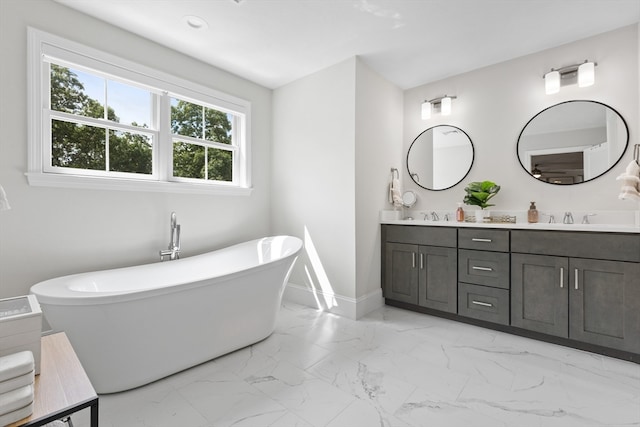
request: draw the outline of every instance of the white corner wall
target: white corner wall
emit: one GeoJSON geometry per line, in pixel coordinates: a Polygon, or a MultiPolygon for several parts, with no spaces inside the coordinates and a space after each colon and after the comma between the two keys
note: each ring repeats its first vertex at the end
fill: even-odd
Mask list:
{"type": "Polygon", "coordinates": [[[275,232],[299,236],[305,241],[305,251],[296,264],[284,298],[356,319],[381,304],[378,212],[384,208],[390,166],[398,167],[401,128],[402,92],[374,73],[356,57],[350,59],[275,90],[273,98],[274,111],[272,167],[272,221],[275,232]]]}
{"type": "Polygon", "coordinates": [[[418,202],[413,209],[417,211],[448,210],[452,212],[463,198],[465,185],[470,181],[492,180],[503,186],[500,192],[493,200],[497,210],[527,210],[530,201],[535,200],[540,211],[601,210],[638,210],[638,204],[617,199],[621,183],[614,179],[622,173],[632,158],[633,144],[637,144],[639,104],[638,25],[633,25],[596,36],[407,90],[404,94],[404,116],[403,153],[407,151],[414,138],[427,128],[441,124],[458,126],[468,133],[475,147],[475,162],[469,174],[461,183],[450,189],[442,191],[430,191],[420,188],[411,181],[404,163],[402,169],[406,189],[414,189],[418,194],[418,202]],[[629,146],[623,158],[611,171],[593,181],[571,186],[545,184],[534,179],[523,170],[517,158],[516,145],[521,130],[534,115],[551,105],[574,99],[595,100],[609,105],[620,113],[628,125],[630,137],[629,146]],[[550,69],[581,62],[587,59],[597,61],[595,86],[580,89],[575,85],[562,87],[557,95],[545,95],[542,75],[550,69]],[[436,114],[428,121],[420,120],[420,102],[445,94],[456,95],[452,115],[446,118],[436,114]]]}
{"type": "Polygon", "coordinates": [[[274,233],[298,236],[303,239],[306,248],[293,270],[286,296],[302,303],[341,313],[350,311],[347,307],[355,297],[355,175],[354,171],[355,149],[354,142],[355,126],[355,57],[275,90],[273,96],[273,130],[271,215],[274,233]]]}
{"type": "Polygon", "coordinates": [[[68,274],[158,261],[158,251],[168,245],[170,211],[176,211],[182,230],[183,257],[266,235],[270,232],[270,186],[271,90],[260,86],[82,14],[50,0],[0,0],[0,44],[3,58],[0,62],[0,183],[6,191],[12,210],[0,212],[0,298],[28,294],[30,286],[42,280],[68,274]],[[27,170],[26,41],[27,26],[31,26],[143,64],[250,101],[252,105],[252,173],[254,190],[251,196],[219,196],[117,191],[94,191],[73,189],[30,187],[24,174],[27,170]]]}
{"type": "Polygon", "coordinates": [[[402,126],[403,96],[402,91],[358,60],[356,71],[356,154],[355,165],[356,187],[356,278],[357,318],[383,305],[381,282],[381,237],[379,219],[379,211],[388,208],[388,188],[391,168],[402,169],[403,154],[400,148],[402,144],[401,132],[402,126]]]}

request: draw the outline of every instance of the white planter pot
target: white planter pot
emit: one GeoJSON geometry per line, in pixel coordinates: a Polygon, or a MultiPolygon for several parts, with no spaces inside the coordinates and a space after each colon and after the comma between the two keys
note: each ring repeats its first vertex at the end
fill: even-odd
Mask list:
{"type": "Polygon", "coordinates": [[[481,209],[476,211],[475,212],[476,218],[476,222],[480,223],[485,221],[485,218],[488,218],[490,215],[490,211],[481,209]]]}

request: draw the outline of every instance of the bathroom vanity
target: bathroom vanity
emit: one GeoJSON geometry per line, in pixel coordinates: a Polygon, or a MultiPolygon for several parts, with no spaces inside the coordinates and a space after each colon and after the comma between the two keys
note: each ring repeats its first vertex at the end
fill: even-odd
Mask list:
{"type": "Polygon", "coordinates": [[[391,220],[382,223],[382,283],[386,304],[611,356],[640,363],[640,230],[636,227],[565,227],[561,224],[487,224],[391,220]]]}

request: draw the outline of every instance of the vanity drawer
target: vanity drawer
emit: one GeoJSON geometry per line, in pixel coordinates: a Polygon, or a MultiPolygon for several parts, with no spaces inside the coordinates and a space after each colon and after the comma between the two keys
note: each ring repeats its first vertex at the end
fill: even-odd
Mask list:
{"type": "Polygon", "coordinates": [[[505,325],[509,325],[509,310],[510,306],[509,301],[509,291],[505,289],[501,289],[469,284],[463,283],[458,283],[458,314],[463,316],[505,325]]]}
{"type": "Polygon", "coordinates": [[[640,262],[640,234],[620,234],[612,233],[557,231],[512,230],[511,241],[512,252],[586,258],[622,261],[640,262]]]}
{"type": "Polygon", "coordinates": [[[401,225],[383,225],[383,241],[431,246],[456,247],[457,233],[456,228],[450,227],[407,226],[401,225]]]}
{"type": "Polygon", "coordinates": [[[509,253],[464,250],[460,249],[458,252],[458,280],[463,282],[506,289],[510,289],[510,260],[509,253]]]}
{"type": "Polygon", "coordinates": [[[509,230],[481,229],[477,229],[473,228],[469,229],[465,228],[460,228],[458,234],[458,247],[465,249],[472,249],[505,252],[509,252],[509,230]]]}

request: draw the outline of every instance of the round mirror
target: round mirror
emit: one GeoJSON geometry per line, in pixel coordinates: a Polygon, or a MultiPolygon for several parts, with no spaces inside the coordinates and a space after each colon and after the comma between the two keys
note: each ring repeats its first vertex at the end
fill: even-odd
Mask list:
{"type": "Polygon", "coordinates": [[[540,112],[527,123],[520,134],[517,145],[518,158],[523,168],[533,177],[546,183],[565,185],[581,183],[597,178],[612,168],[622,157],[627,147],[629,138],[627,124],[617,111],[607,105],[594,101],[567,101],[552,106],[540,112]]]}
{"type": "Polygon", "coordinates": [[[454,126],[440,125],[428,129],[419,134],[412,143],[407,153],[407,167],[409,174],[414,182],[421,187],[430,190],[443,190],[453,187],[464,179],[471,169],[474,158],[474,147],[468,135],[462,130],[454,126]]]}
{"type": "Polygon", "coordinates": [[[403,193],[402,198],[402,202],[404,206],[404,207],[409,208],[413,207],[415,204],[417,200],[417,196],[415,192],[411,190],[408,190],[403,193]]]}

